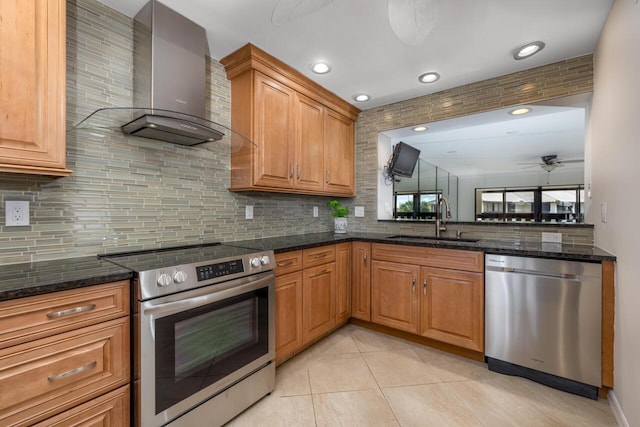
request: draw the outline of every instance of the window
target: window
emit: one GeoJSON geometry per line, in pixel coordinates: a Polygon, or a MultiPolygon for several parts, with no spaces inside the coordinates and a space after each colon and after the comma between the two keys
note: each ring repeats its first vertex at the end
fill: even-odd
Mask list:
{"type": "Polygon", "coordinates": [[[394,218],[413,219],[435,219],[437,202],[438,198],[442,196],[442,192],[426,192],[422,193],[401,194],[397,193],[394,195],[395,200],[395,207],[394,218]]]}
{"type": "Polygon", "coordinates": [[[494,188],[476,189],[476,212],[475,217],[477,221],[520,221],[543,222],[583,222],[584,202],[584,191],[581,185],[571,186],[554,186],[530,188],[494,188]]]}

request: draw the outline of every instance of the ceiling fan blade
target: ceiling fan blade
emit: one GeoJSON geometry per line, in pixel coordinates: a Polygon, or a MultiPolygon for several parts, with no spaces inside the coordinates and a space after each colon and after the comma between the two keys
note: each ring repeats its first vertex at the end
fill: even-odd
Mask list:
{"type": "Polygon", "coordinates": [[[273,10],[271,20],[274,25],[284,25],[302,18],[326,6],[334,0],[278,0],[273,10]]]}
{"type": "Polygon", "coordinates": [[[390,24],[393,31],[399,40],[408,45],[413,46],[421,44],[427,37],[434,27],[438,19],[439,5],[439,0],[388,0],[388,14],[390,24]]]}
{"type": "Polygon", "coordinates": [[[557,163],[562,164],[579,163],[583,163],[584,161],[584,159],[575,159],[573,160],[562,160],[557,162],[557,163]]]}

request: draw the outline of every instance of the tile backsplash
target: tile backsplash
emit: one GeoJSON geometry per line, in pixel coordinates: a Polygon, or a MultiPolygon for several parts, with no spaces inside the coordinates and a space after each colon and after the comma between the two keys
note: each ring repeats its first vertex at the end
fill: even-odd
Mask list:
{"type": "MultiPolygon", "coordinates": [[[[74,171],[72,175],[58,179],[28,175],[0,173],[0,218],[4,219],[4,201],[9,200],[28,200],[30,204],[30,226],[7,227],[0,221],[0,264],[6,264],[90,255],[112,251],[212,241],[227,241],[333,230],[333,223],[326,207],[327,197],[258,193],[229,193],[230,148],[227,140],[190,147],[123,136],[119,130],[73,130],[74,125],[99,107],[133,107],[133,24],[131,19],[93,0],[67,0],[67,166],[74,171]],[[245,205],[254,205],[254,220],[245,220],[245,205]],[[319,206],[319,218],[312,217],[313,206],[319,206]]],[[[376,150],[375,137],[379,129],[407,125],[406,121],[424,121],[425,113],[433,108],[431,101],[455,100],[455,94],[445,94],[443,99],[428,96],[363,112],[356,126],[356,190],[359,197],[347,204],[365,206],[365,218],[350,218],[350,229],[356,231],[423,230],[430,225],[389,224],[375,219],[376,150]],[[409,120],[400,116],[407,109],[412,111],[409,120]]],[[[217,61],[207,58],[207,111],[211,120],[230,126],[230,85],[223,68],[217,61]]],[[[540,230],[499,227],[504,239],[539,239],[540,230]]],[[[590,228],[571,229],[577,243],[593,243],[593,232],[590,228]]],[[[468,225],[465,232],[492,234],[491,228],[468,225]]],[[[585,64],[579,64],[571,71],[581,77],[585,64]]],[[[500,86],[499,79],[496,83],[480,89],[490,92],[500,86]]],[[[577,78],[578,82],[590,81],[591,75],[587,69],[586,77],[577,78]]],[[[567,74],[565,67],[556,72],[567,74]]],[[[465,93],[465,86],[456,92],[465,93]]]]}

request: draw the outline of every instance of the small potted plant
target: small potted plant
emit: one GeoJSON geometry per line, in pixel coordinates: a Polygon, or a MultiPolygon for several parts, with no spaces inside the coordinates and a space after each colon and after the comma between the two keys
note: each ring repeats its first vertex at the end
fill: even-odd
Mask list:
{"type": "Polygon", "coordinates": [[[330,209],[331,214],[335,217],[334,220],[334,233],[347,233],[347,218],[346,218],[349,213],[349,207],[341,204],[338,200],[335,199],[328,202],[327,205],[330,209]]]}

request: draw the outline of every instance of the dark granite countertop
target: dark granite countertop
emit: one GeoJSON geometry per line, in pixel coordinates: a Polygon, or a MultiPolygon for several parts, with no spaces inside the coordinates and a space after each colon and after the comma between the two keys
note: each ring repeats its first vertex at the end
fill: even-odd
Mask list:
{"type": "MultiPolygon", "coordinates": [[[[605,260],[616,260],[615,256],[593,246],[527,242],[519,243],[509,243],[493,240],[466,241],[444,240],[416,237],[391,238],[394,233],[356,233],[338,234],[327,232],[229,242],[223,242],[227,245],[259,250],[273,250],[278,253],[344,242],[359,241],[478,251],[495,254],[536,257],[593,262],[601,262],[605,260]]],[[[0,265],[0,301],[93,285],[132,278],[133,272],[93,256],[18,264],[0,265]]]]}
{"type": "Polygon", "coordinates": [[[119,266],[100,260],[96,256],[64,259],[18,264],[0,265],[0,301],[82,287],[121,280],[128,280],[133,276],[132,272],[119,266]]]}
{"type": "Polygon", "coordinates": [[[616,260],[615,256],[594,246],[584,245],[574,245],[534,242],[510,243],[493,240],[480,240],[476,241],[454,240],[440,240],[418,237],[390,238],[396,234],[390,233],[356,233],[336,234],[329,232],[249,240],[233,242],[226,242],[227,245],[239,246],[259,250],[265,250],[272,249],[276,253],[309,248],[329,244],[353,241],[366,241],[376,243],[384,243],[478,251],[495,254],[549,258],[578,261],[599,262],[606,260],[616,260]]]}

